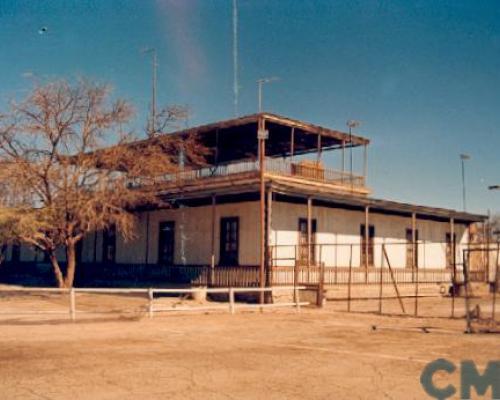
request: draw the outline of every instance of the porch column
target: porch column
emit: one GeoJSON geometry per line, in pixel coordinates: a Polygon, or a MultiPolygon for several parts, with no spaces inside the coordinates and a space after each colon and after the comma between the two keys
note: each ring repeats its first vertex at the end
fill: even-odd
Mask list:
{"type": "Polygon", "coordinates": [[[210,267],[209,284],[214,286],[215,280],[215,249],[216,243],[215,239],[216,229],[216,195],[212,193],[211,210],[211,256],[210,267]]]}
{"type": "Polygon", "coordinates": [[[416,213],[412,213],[412,218],[411,216],[412,222],[412,269],[415,270],[418,268],[416,261],[416,256],[417,258],[416,251],[416,239],[417,241],[416,234],[416,213]]]}
{"type": "Polygon", "coordinates": [[[345,140],[342,140],[342,147],[341,164],[341,168],[343,174],[345,171],[345,140]]]}
{"type": "Polygon", "coordinates": [[[321,160],[321,141],[321,134],[318,134],[317,139],[317,164],[319,164],[321,160]]]}
{"type": "Polygon", "coordinates": [[[365,143],[363,150],[363,172],[364,184],[366,184],[367,172],[368,167],[367,152],[367,146],[365,143]]]}
{"type": "Polygon", "coordinates": [[[365,242],[364,249],[365,261],[364,265],[365,269],[365,280],[367,283],[368,279],[368,275],[369,259],[368,255],[369,241],[369,206],[365,206],[365,225],[364,238],[365,242]]]}
{"type": "Polygon", "coordinates": [[[311,251],[312,251],[311,247],[312,243],[312,198],[308,196],[307,203],[307,265],[309,269],[311,265],[311,260],[312,256],[311,251]]]}
{"type": "Polygon", "coordinates": [[[267,252],[266,263],[267,267],[266,282],[267,287],[272,286],[272,281],[273,255],[273,250],[271,246],[272,224],[272,200],[273,192],[269,189],[267,192],[267,210],[266,217],[267,215],[266,228],[266,248],[267,252]]]}
{"type": "Polygon", "coordinates": [[[291,128],[290,141],[290,161],[293,162],[294,157],[295,133],[295,128],[293,127],[291,128]]]}
{"type": "Polygon", "coordinates": [[[418,317],[418,303],[419,281],[419,277],[417,261],[417,252],[416,254],[417,248],[416,243],[417,239],[416,234],[416,214],[414,211],[412,214],[412,274],[414,279],[415,285],[415,294],[414,311],[414,315],[418,317]]]}
{"type": "Polygon", "coordinates": [[[452,319],[454,316],[455,306],[454,308],[455,301],[456,279],[456,261],[455,242],[454,238],[455,234],[454,229],[454,218],[450,218],[450,249],[451,253],[452,273],[452,306],[451,315],[452,319]]]}
{"type": "MultiPolygon", "coordinates": [[[[257,134],[259,153],[259,165],[260,187],[260,257],[259,280],[259,285],[262,290],[265,286],[265,281],[266,243],[265,232],[266,228],[265,207],[266,209],[265,171],[265,141],[267,137],[267,133],[265,130],[265,119],[261,116],[258,120],[258,130],[257,134]]],[[[265,299],[264,292],[260,292],[259,300],[262,305],[265,299]]]]}
{"type": "Polygon", "coordinates": [[[215,240],[216,218],[216,195],[212,193],[211,212],[211,269],[213,270],[215,267],[215,240]]]}

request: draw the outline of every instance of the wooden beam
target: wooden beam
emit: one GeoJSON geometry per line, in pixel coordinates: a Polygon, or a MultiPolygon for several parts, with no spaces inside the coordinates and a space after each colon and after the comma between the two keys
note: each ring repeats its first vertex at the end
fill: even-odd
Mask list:
{"type": "Polygon", "coordinates": [[[266,286],[272,286],[272,275],[273,259],[273,255],[271,246],[272,224],[272,201],[273,193],[270,189],[267,192],[267,210],[266,215],[267,219],[266,224],[266,249],[267,253],[266,262],[267,269],[266,278],[266,286]]]}
{"type": "Polygon", "coordinates": [[[412,268],[415,279],[415,292],[414,315],[418,317],[418,302],[419,280],[419,274],[417,260],[417,247],[416,243],[417,239],[416,234],[416,213],[412,213],[412,268]]]}
{"type": "Polygon", "coordinates": [[[211,270],[213,271],[215,267],[215,245],[216,215],[216,195],[212,193],[211,215],[211,266],[211,270]]]}
{"type": "Polygon", "coordinates": [[[312,251],[311,247],[312,243],[312,198],[308,196],[307,203],[307,263],[308,269],[311,265],[312,251]]]}
{"type": "MultiPolygon", "coordinates": [[[[265,130],[265,121],[263,117],[258,118],[258,133],[257,131],[259,150],[259,164],[260,186],[260,260],[259,281],[259,285],[262,290],[265,287],[265,248],[266,244],[265,231],[265,162],[265,139],[260,136],[265,130]]],[[[264,304],[264,292],[261,290],[259,298],[260,304],[264,304]]]]}
{"type": "Polygon", "coordinates": [[[365,268],[366,272],[368,271],[369,263],[368,251],[369,245],[369,206],[365,206],[365,229],[364,234],[365,244],[364,248],[365,260],[365,268]]]}

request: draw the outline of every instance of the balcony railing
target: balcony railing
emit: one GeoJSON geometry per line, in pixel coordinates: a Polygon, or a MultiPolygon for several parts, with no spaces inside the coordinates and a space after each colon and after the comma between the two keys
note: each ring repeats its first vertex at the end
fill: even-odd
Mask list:
{"type": "MultiPolygon", "coordinates": [[[[365,180],[363,176],[348,173],[325,168],[313,164],[295,163],[288,160],[273,158],[266,158],[265,169],[266,173],[306,180],[356,188],[365,188],[365,180]]],[[[197,169],[186,170],[160,176],[153,179],[148,179],[138,178],[131,180],[130,185],[134,186],[138,186],[150,184],[167,184],[180,185],[206,179],[243,175],[251,173],[257,174],[259,170],[259,161],[244,161],[244,162],[220,164],[216,166],[209,166],[197,169]]]]}

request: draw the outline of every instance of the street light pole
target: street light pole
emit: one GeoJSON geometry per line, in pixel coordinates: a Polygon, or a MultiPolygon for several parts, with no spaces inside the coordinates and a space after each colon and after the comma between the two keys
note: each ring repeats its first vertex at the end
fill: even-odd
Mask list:
{"type": "Polygon", "coordinates": [[[460,154],[461,163],[462,181],[462,188],[463,206],[463,210],[466,211],[466,191],[465,172],[465,161],[470,159],[470,156],[466,154],[460,154]]]}
{"type": "Polygon", "coordinates": [[[353,168],[353,155],[352,136],[352,129],[360,126],[360,122],[356,120],[348,120],[346,124],[348,126],[349,130],[349,136],[350,156],[350,170],[351,178],[352,180],[353,168]]]}

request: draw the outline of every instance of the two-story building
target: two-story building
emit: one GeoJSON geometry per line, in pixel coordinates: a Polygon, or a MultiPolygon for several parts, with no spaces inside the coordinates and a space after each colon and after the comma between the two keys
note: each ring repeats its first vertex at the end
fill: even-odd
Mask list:
{"type": "MultiPolygon", "coordinates": [[[[211,150],[208,165],[201,168],[185,165],[181,172],[162,177],[162,190],[158,193],[167,205],[161,208],[137,210],[137,230],[135,239],[126,242],[112,230],[87,236],[80,247],[78,274],[81,282],[89,283],[92,279],[131,279],[138,282],[152,278],[161,283],[176,282],[219,285],[249,285],[291,283],[296,273],[304,274],[323,266],[329,282],[343,279],[341,272],[348,268],[358,274],[356,280],[374,281],[378,267],[391,265],[393,269],[407,273],[403,279],[442,279],[460,264],[461,248],[468,244],[468,229],[471,224],[484,220],[484,216],[446,209],[397,202],[373,198],[366,183],[368,138],[268,113],[260,113],[184,130],[170,135],[184,135],[195,133],[204,146],[211,150]],[[358,165],[360,173],[353,172],[353,157],[358,165]]],[[[8,255],[9,261],[42,261],[41,256],[27,249],[12,249],[8,255]]]]}

